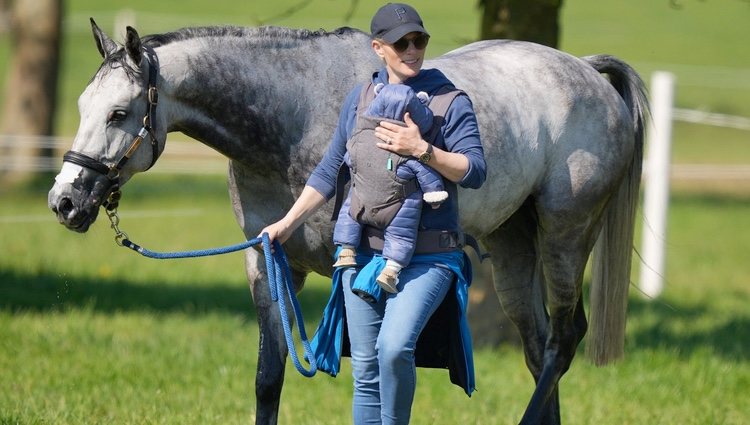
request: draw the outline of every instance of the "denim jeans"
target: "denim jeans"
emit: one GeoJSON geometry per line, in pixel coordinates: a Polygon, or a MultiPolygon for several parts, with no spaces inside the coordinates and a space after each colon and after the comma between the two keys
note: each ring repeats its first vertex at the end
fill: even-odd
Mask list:
{"type": "Polygon", "coordinates": [[[393,294],[385,293],[377,303],[369,303],[351,292],[351,286],[357,274],[357,268],[345,269],[342,276],[348,330],[351,347],[351,362],[354,381],[353,410],[353,421],[354,425],[375,424],[408,424],[416,386],[416,370],[414,354],[417,340],[428,320],[446,296],[454,278],[452,271],[434,265],[412,264],[401,270],[397,287],[400,292],[393,294]]]}

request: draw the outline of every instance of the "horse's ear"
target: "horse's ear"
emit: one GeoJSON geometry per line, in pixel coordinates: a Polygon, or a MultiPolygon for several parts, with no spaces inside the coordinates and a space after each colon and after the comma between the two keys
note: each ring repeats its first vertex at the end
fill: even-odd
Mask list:
{"type": "Polygon", "coordinates": [[[116,51],[118,50],[118,45],[99,28],[93,18],[90,18],[90,22],[92,27],[92,31],[96,42],[97,48],[101,55],[105,59],[116,51]]]}
{"type": "Polygon", "coordinates": [[[127,26],[126,31],[126,40],[125,47],[128,54],[133,61],[136,65],[140,65],[142,58],[142,48],[141,41],[140,37],[135,29],[131,26],[127,26]]]}

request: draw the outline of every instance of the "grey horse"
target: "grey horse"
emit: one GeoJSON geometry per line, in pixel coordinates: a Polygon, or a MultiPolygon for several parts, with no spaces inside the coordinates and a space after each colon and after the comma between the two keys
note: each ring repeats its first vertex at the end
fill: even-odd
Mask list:
{"type": "MultiPolygon", "coordinates": [[[[588,326],[582,296],[584,268],[593,249],[593,263],[588,350],[595,363],[604,364],[622,356],[635,212],[640,182],[646,100],[642,81],[630,67],[614,57],[603,55],[579,58],[532,43],[499,40],[474,43],[424,63],[426,68],[438,68],[470,96],[476,109],[488,167],[488,178],[481,190],[459,191],[462,228],[477,237],[491,254],[495,287],[503,308],[520,333],[528,367],[537,384],[520,423],[559,424],[558,381],[569,367],[588,326]]],[[[236,218],[246,238],[254,238],[264,226],[279,219],[296,199],[310,173],[324,153],[338,118],[338,108],[348,91],[382,65],[370,49],[369,35],[346,27],[329,32],[268,27],[258,28],[219,27],[191,28],[142,38],[129,26],[124,46],[114,42],[92,22],[94,38],[104,61],[79,99],[80,127],[49,196],[49,206],[64,226],[85,233],[103,204],[111,209],[118,202],[110,197],[135,174],[149,169],[163,150],[167,132],[180,131],[229,157],[228,185],[236,218]]],[[[272,308],[261,251],[247,249],[246,269],[261,331],[256,386],[258,424],[276,424],[287,352],[277,311],[272,308]]],[[[330,204],[316,214],[285,243],[296,288],[301,291],[306,274],[313,271],[330,277],[333,257],[331,210],[330,204]]]]}

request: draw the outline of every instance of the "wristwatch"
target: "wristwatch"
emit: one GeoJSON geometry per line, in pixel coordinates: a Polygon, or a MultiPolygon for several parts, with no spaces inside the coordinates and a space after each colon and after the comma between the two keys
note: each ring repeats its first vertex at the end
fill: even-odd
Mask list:
{"type": "Polygon", "coordinates": [[[426,151],[420,154],[417,158],[420,163],[427,164],[431,159],[433,150],[433,146],[428,141],[428,146],[426,151]]]}

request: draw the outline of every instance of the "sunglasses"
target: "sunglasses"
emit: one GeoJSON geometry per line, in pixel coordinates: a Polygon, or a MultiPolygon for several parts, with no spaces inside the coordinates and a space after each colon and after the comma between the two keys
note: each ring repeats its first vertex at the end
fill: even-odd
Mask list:
{"type": "Polygon", "coordinates": [[[423,50],[427,45],[430,37],[426,34],[421,34],[417,36],[410,39],[403,37],[398,40],[392,44],[393,48],[399,53],[406,51],[410,43],[414,45],[417,50],[423,50]]]}

